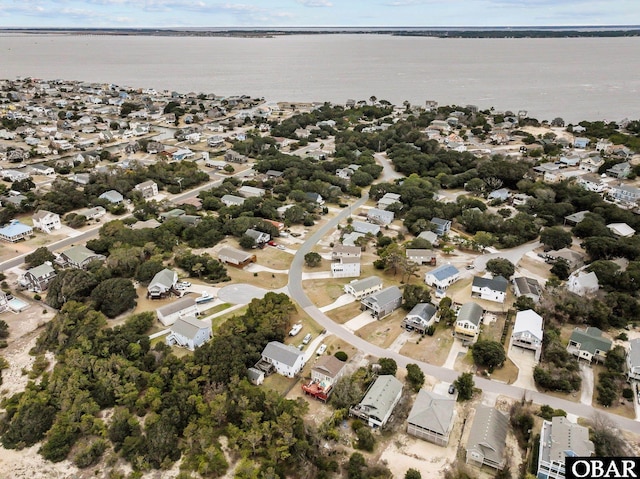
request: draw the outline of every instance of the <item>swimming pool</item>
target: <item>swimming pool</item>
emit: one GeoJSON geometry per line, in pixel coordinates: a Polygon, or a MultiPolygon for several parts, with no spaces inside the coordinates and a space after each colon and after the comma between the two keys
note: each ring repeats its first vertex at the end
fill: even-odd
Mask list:
{"type": "Polygon", "coordinates": [[[7,303],[10,309],[14,312],[20,312],[26,309],[30,306],[29,304],[17,298],[13,298],[7,303]]]}

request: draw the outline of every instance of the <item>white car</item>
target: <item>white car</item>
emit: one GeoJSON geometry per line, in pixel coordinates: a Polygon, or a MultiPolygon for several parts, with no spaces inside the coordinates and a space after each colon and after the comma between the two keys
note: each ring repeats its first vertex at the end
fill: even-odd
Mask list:
{"type": "Polygon", "coordinates": [[[284,250],[286,249],[285,246],[281,245],[277,245],[277,249],[284,250]]]}
{"type": "Polygon", "coordinates": [[[318,356],[323,355],[327,348],[326,344],[322,344],[318,349],[316,353],[318,356]]]}

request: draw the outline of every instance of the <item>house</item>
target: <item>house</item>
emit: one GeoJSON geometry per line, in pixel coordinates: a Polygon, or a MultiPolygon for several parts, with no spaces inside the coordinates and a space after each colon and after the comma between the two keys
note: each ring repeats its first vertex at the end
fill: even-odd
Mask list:
{"type": "Polygon", "coordinates": [[[355,233],[359,233],[365,235],[370,234],[374,236],[378,235],[381,229],[379,225],[366,222],[362,221],[353,221],[351,225],[355,233]]]}
{"type": "Polygon", "coordinates": [[[168,326],[176,322],[178,319],[190,316],[197,316],[199,313],[195,299],[194,297],[186,296],[161,307],[156,309],[156,314],[158,319],[164,326],[168,326]]]}
{"type": "Polygon", "coordinates": [[[360,258],[362,253],[361,248],[356,246],[347,246],[338,244],[333,247],[331,255],[331,259],[334,261],[339,260],[343,258],[360,258]]]}
{"type": "Polygon", "coordinates": [[[134,188],[135,190],[140,192],[145,200],[146,199],[151,198],[157,195],[159,191],[157,183],[151,180],[150,180],[137,184],[134,188]]]}
{"type": "Polygon", "coordinates": [[[576,180],[577,184],[586,190],[599,193],[603,192],[607,187],[607,185],[599,175],[593,174],[587,174],[580,177],[576,180]]]}
{"type": "Polygon", "coordinates": [[[625,161],[614,165],[605,171],[607,175],[618,179],[624,179],[628,177],[632,169],[630,163],[625,161]]]}
{"type": "Polygon", "coordinates": [[[318,358],[311,370],[311,382],[302,385],[302,389],[306,393],[324,401],[326,401],[332,391],[332,387],[336,383],[338,379],[344,375],[346,363],[331,355],[325,355],[318,358]]]}
{"type": "Polygon", "coordinates": [[[6,293],[4,291],[0,290],[0,313],[2,313],[10,309],[9,303],[8,302],[6,293]]]}
{"type": "Polygon", "coordinates": [[[359,277],[361,273],[361,265],[359,257],[341,257],[330,264],[331,274],[333,278],[338,278],[359,277]]]}
{"type": "Polygon", "coordinates": [[[595,327],[588,327],[584,329],[575,328],[570,337],[569,343],[567,347],[567,351],[580,359],[585,359],[591,363],[594,359],[598,362],[604,362],[606,355],[612,346],[612,341],[602,336],[602,331],[595,327]]]}
{"type": "Polygon", "coordinates": [[[354,416],[366,421],[369,427],[383,427],[390,417],[402,394],[402,383],[392,375],[380,375],[368,389],[360,403],[349,410],[350,416],[354,416]]]}
{"type": "Polygon", "coordinates": [[[579,271],[570,275],[567,282],[567,288],[569,291],[581,296],[585,296],[595,294],[599,289],[598,279],[594,271],[587,273],[583,271],[579,271]]]}
{"type": "Polygon", "coordinates": [[[124,198],[122,194],[115,190],[110,190],[100,194],[98,198],[107,200],[109,203],[114,204],[119,204],[123,202],[124,198]]]}
{"type": "Polygon", "coordinates": [[[433,251],[428,249],[406,249],[406,256],[408,260],[419,265],[428,264],[432,266],[436,265],[437,258],[433,251]]]}
{"type": "Polygon", "coordinates": [[[507,416],[493,407],[489,407],[480,405],[476,409],[475,415],[467,443],[466,450],[466,463],[480,467],[486,465],[495,469],[502,470],[506,464],[505,454],[506,442],[506,438],[509,426],[509,420],[507,416]]]}
{"type": "Polygon", "coordinates": [[[607,225],[607,227],[611,232],[617,236],[622,237],[630,237],[634,235],[636,231],[627,224],[625,223],[612,223],[607,225]]]}
{"type": "Polygon", "coordinates": [[[367,220],[375,224],[382,225],[389,225],[394,220],[395,216],[394,212],[379,209],[377,208],[370,208],[367,213],[367,220]]]}
{"type": "Polygon", "coordinates": [[[245,198],[237,196],[226,194],[222,196],[221,201],[224,205],[228,207],[233,206],[241,206],[246,200],[245,198]]]}
{"type": "Polygon", "coordinates": [[[101,206],[97,206],[90,208],[85,208],[77,211],[76,214],[80,216],[85,216],[86,220],[98,219],[106,214],[106,209],[101,206]]]}
{"type": "Polygon", "coordinates": [[[91,261],[101,261],[105,260],[105,256],[94,252],[83,245],[78,245],[70,248],[59,254],[56,260],[57,263],[64,267],[68,266],[80,269],[85,269],[91,261]]]}
{"type": "Polygon", "coordinates": [[[565,416],[554,416],[551,421],[544,420],[540,435],[537,475],[537,479],[562,479],[566,478],[565,463],[567,457],[589,457],[595,453],[594,443],[589,438],[589,429],[585,427],[569,421],[565,416]]]}
{"type": "Polygon", "coordinates": [[[252,384],[260,386],[264,381],[265,377],[265,375],[264,371],[262,371],[254,367],[251,367],[247,369],[247,377],[252,384]]]}
{"type": "Polygon", "coordinates": [[[503,202],[507,201],[510,197],[511,195],[510,191],[506,188],[500,188],[502,189],[495,190],[489,193],[490,194],[486,197],[490,201],[498,201],[503,202]]]}
{"type": "Polygon", "coordinates": [[[30,166],[32,175],[47,176],[51,176],[55,175],[55,171],[52,167],[42,164],[34,164],[30,166]]]}
{"type": "Polygon", "coordinates": [[[276,180],[282,178],[284,174],[282,171],[275,170],[269,169],[265,174],[267,179],[272,179],[276,180]]]}
{"type": "Polygon", "coordinates": [[[599,169],[604,163],[604,159],[599,156],[589,156],[582,159],[579,167],[581,170],[585,170],[591,173],[598,173],[599,169]]]}
{"type": "Polygon", "coordinates": [[[563,249],[550,251],[546,253],[546,257],[549,261],[554,262],[560,260],[566,261],[570,269],[574,270],[584,265],[584,255],[580,253],[567,248],[561,248],[563,249]]]}
{"type": "Polygon", "coordinates": [[[431,224],[435,226],[434,231],[439,237],[444,235],[448,233],[451,228],[452,222],[449,220],[433,217],[430,221],[431,224]]]}
{"type": "Polygon", "coordinates": [[[508,282],[503,276],[497,276],[491,279],[475,276],[472,283],[471,294],[472,297],[478,297],[481,299],[500,303],[504,303],[506,296],[508,282]]]}
{"type": "Polygon", "coordinates": [[[270,234],[250,228],[245,231],[244,234],[254,239],[255,245],[259,247],[262,247],[271,240],[270,234]]]}
{"type": "Polygon", "coordinates": [[[629,349],[627,353],[626,359],[627,367],[627,377],[630,381],[632,379],[640,381],[640,338],[636,338],[629,341],[629,349]]]}
{"type": "Polygon", "coordinates": [[[242,268],[248,264],[256,262],[256,255],[242,251],[235,248],[229,247],[222,247],[218,253],[218,258],[220,262],[231,265],[237,267],[242,268]]]}
{"type": "Polygon", "coordinates": [[[452,397],[446,397],[424,389],[420,389],[407,420],[408,424],[407,431],[408,434],[444,447],[448,445],[450,433],[453,427],[455,416],[455,399],[452,397]]]}
{"type": "Polygon", "coordinates": [[[444,290],[452,284],[460,279],[460,271],[451,264],[444,264],[425,274],[425,283],[430,286],[434,287],[441,290],[444,290]]]}
{"type": "Polygon", "coordinates": [[[422,231],[418,236],[418,238],[423,239],[428,242],[433,246],[437,246],[439,243],[438,236],[435,232],[431,231],[422,231]]]}
{"type": "Polygon", "coordinates": [[[305,195],[305,199],[310,202],[316,205],[323,205],[325,202],[323,198],[320,194],[312,192],[306,192],[305,195]]]}
{"type": "Polygon", "coordinates": [[[49,283],[56,277],[56,272],[50,262],[46,262],[38,266],[31,268],[25,272],[24,276],[19,282],[31,291],[38,293],[45,291],[48,287],[49,283]]]}
{"type": "Polygon", "coordinates": [[[238,193],[243,197],[247,198],[252,197],[260,197],[264,196],[266,192],[264,189],[245,185],[238,189],[238,193]]]}
{"type": "Polygon", "coordinates": [[[85,185],[89,184],[90,180],[90,174],[86,173],[76,173],[76,174],[71,175],[70,180],[80,185],[85,185]]]}
{"type": "Polygon", "coordinates": [[[574,145],[573,143],[574,148],[582,149],[586,148],[589,144],[590,142],[589,138],[583,137],[576,137],[574,140],[574,145]]]}
{"type": "Polygon", "coordinates": [[[0,171],[0,176],[6,181],[12,182],[16,182],[26,180],[30,178],[29,174],[23,171],[9,169],[5,169],[0,171]]]}
{"type": "Polygon", "coordinates": [[[640,198],[640,188],[635,187],[621,184],[622,185],[611,187],[610,192],[614,199],[624,203],[628,203],[633,204],[637,203],[640,198]]]}
{"type": "Polygon", "coordinates": [[[517,277],[513,279],[513,289],[515,297],[524,296],[529,297],[536,303],[538,303],[543,290],[542,289],[538,281],[532,278],[524,277],[517,277]]]}
{"type": "Polygon", "coordinates": [[[6,225],[0,228],[0,239],[10,242],[14,243],[23,239],[33,236],[33,229],[29,226],[22,223],[19,220],[13,219],[6,225]]]}
{"type": "Polygon", "coordinates": [[[518,193],[513,196],[512,201],[512,205],[515,206],[522,206],[526,205],[529,200],[533,198],[532,196],[522,193],[518,193]]]}
{"type": "Polygon", "coordinates": [[[178,218],[185,215],[186,211],[182,209],[176,208],[159,214],[159,221],[163,222],[170,219],[174,218],[178,218]]]}
{"type": "Polygon", "coordinates": [[[425,334],[427,329],[435,322],[437,310],[435,306],[429,303],[417,303],[404,318],[401,324],[402,327],[409,331],[417,331],[421,334],[425,334]]]}
{"type": "Polygon", "coordinates": [[[377,207],[379,209],[384,210],[388,207],[396,203],[401,203],[401,195],[394,193],[386,193],[383,197],[378,200],[377,207]]]}
{"type": "Polygon", "coordinates": [[[277,341],[270,341],[261,353],[261,361],[256,366],[257,369],[264,370],[262,369],[274,370],[280,375],[292,378],[302,370],[305,362],[304,353],[294,346],[284,344],[277,341]]]}
{"type": "Polygon", "coordinates": [[[210,319],[200,320],[193,316],[186,316],[177,319],[170,327],[170,332],[166,338],[166,344],[169,346],[175,345],[183,347],[192,351],[206,343],[212,336],[212,329],[210,319]]]}
{"type": "Polygon", "coordinates": [[[344,286],[345,293],[350,294],[357,300],[360,300],[369,295],[382,290],[383,284],[382,280],[374,275],[369,277],[352,281],[344,286]]]}
{"type": "Polygon", "coordinates": [[[380,320],[387,316],[397,309],[402,304],[403,296],[401,290],[396,286],[392,286],[380,291],[376,292],[368,296],[361,300],[361,310],[370,312],[374,318],[380,320]]]}
{"type": "Polygon", "coordinates": [[[52,231],[60,229],[62,227],[59,215],[45,210],[38,210],[32,217],[33,227],[42,231],[46,233],[51,233],[52,231]]]}
{"type": "Polygon", "coordinates": [[[248,157],[237,152],[233,150],[229,150],[225,153],[224,158],[224,160],[228,162],[240,164],[244,164],[248,161],[248,157]]]}
{"type": "Polygon", "coordinates": [[[473,302],[468,302],[461,306],[457,314],[456,322],[454,328],[454,336],[464,342],[470,342],[475,343],[479,334],[484,312],[481,306],[473,302]]]}
{"type": "Polygon", "coordinates": [[[535,361],[538,362],[540,358],[542,348],[543,332],[543,318],[531,309],[517,312],[510,340],[509,348],[515,346],[535,351],[535,361]]]}
{"type": "Polygon", "coordinates": [[[173,292],[178,281],[178,277],[177,273],[169,269],[165,268],[154,276],[147,287],[147,297],[154,299],[164,298],[170,295],[173,292]]]}
{"type": "Polygon", "coordinates": [[[581,211],[568,215],[564,217],[564,224],[567,225],[576,225],[585,219],[586,215],[591,212],[586,210],[585,211],[581,211]]]}

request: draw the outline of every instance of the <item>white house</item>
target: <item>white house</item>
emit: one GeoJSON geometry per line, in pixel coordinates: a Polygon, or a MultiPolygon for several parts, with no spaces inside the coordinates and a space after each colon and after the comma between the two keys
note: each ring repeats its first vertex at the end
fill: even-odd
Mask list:
{"type": "Polygon", "coordinates": [[[61,223],[59,215],[45,210],[40,210],[33,214],[32,219],[33,223],[33,227],[42,231],[46,233],[50,233],[61,228],[61,223]]]}
{"type": "Polygon", "coordinates": [[[184,347],[192,351],[206,343],[212,336],[211,322],[207,319],[199,320],[192,316],[187,316],[178,319],[171,327],[170,332],[166,339],[166,344],[170,346],[173,345],[184,347]]]}
{"type": "Polygon", "coordinates": [[[378,235],[381,229],[379,225],[366,222],[362,221],[353,221],[351,225],[354,231],[354,232],[364,234],[362,235],[370,234],[374,236],[378,235]]]}
{"type": "Polygon", "coordinates": [[[332,253],[332,260],[338,260],[342,258],[360,258],[362,253],[361,248],[356,246],[349,246],[338,244],[333,247],[332,253]]]}
{"type": "Polygon", "coordinates": [[[168,326],[176,322],[178,319],[190,316],[197,316],[199,312],[195,298],[188,296],[179,299],[161,307],[156,309],[156,314],[159,320],[163,325],[168,326]]]}
{"type": "Polygon", "coordinates": [[[280,375],[288,377],[293,377],[301,371],[305,362],[304,353],[293,346],[284,344],[277,341],[271,341],[266,346],[262,352],[261,356],[262,358],[261,362],[267,363],[280,375]]]}
{"type": "Polygon", "coordinates": [[[509,347],[515,346],[534,351],[536,363],[540,358],[542,348],[543,332],[543,318],[532,310],[526,310],[517,312],[509,347]]]}
{"type": "Polygon", "coordinates": [[[599,289],[598,279],[594,271],[587,273],[583,271],[579,271],[571,274],[567,282],[567,289],[572,292],[581,296],[591,295],[596,293],[599,289]]]}
{"type": "Polygon", "coordinates": [[[415,330],[422,334],[425,334],[426,330],[435,322],[437,310],[435,306],[429,303],[417,303],[411,310],[402,321],[401,326],[410,331],[415,330]]]}
{"type": "Polygon", "coordinates": [[[506,297],[506,293],[508,285],[508,281],[502,276],[497,276],[492,279],[475,276],[473,279],[471,293],[472,297],[477,297],[481,299],[500,303],[504,303],[506,297]]]}
{"type": "Polygon", "coordinates": [[[457,314],[456,322],[454,328],[454,336],[464,342],[468,342],[475,343],[479,334],[484,312],[481,306],[473,302],[469,302],[462,305],[457,314]]]}
{"type": "Polygon", "coordinates": [[[387,225],[394,221],[395,215],[393,212],[379,209],[377,208],[370,208],[367,213],[367,219],[371,222],[380,225],[387,225]]]}
{"type": "Polygon", "coordinates": [[[50,262],[46,262],[38,266],[31,268],[26,271],[20,282],[21,284],[25,286],[31,291],[38,292],[42,292],[46,290],[50,282],[56,277],[56,273],[50,262]]]}
{"type": "Polygon", "coordinates": [[[233,195],[229,195],[227,194],[221,197],[221,201],[224,205],[228,207],[231,206],[241,206],[246,200],[245,198],[233,195]]]}
{"type": "Polygon", "coordinates": [[[250,186],[244,185],[237,190],[240,195],[246,198],[253,197],[260,197],[264,196],[266,192],[264,189],[250,186]]]}
{"type": "Polygon", "coordinates": [[[123,202],[124,198],[122,194],[115,190],[110,190],[100,194],[98,198],[107,200],[109,203],[114,204],[119,204],[123,202]]]}
{"type": "Polygon", "coordinates": [[[629,349],[627,353],[626,361],[627,365],[627,375],[628,379],[632,379],[640,381],[640,339],[636,338],[629,341],[629,349]]]}
{"type": "Polygon", "coordinates": [[[611,232],[617,236],[622,237],[630,237],[635,234],[635,230],[626,223],[612,223],[607,225],[607,227],[611,232]]]}
{"type": "Polygon", "coordinates": [[[263,246],[271,240],[270,234],[250,228],[245,231],[244,234],[254,239],[255,245],[261,247],[263,246]]]}
{"type": "Polygon", "coordinates": [[[382,290],[383,284],[382,280],[374,275],[360,280],[354,280],[344,286],[345,293],[350,294],[357,300],[359,300],[369,295],[382,290]]]}
{"type": "Polygon", "coordinates": [[[149,297],[153,299],[163,298],[169,295],[176,285],[178,280],[178,275],[172,270],[165,268],[154,276],[147,288],[149,297]]]}
{"type": "Polygon", "coordinates": [[[134,188],[135,190],[140,192],[144,199],[152,198],[157,195],[159,191],[157,183],[151,180],[150,180],[137,184],[134,188]]]}
{"type": "Polygon", "coordinates": [[[432,250],[428,249],[422,249],[413,248],[409,249],[406,249],[406,256],[408,260],[419,265],[428,264],[435,265],[436,261],[436,256],[432,250]]]}
{"type": "Polygon", "coordinates": [[[444,290],[452,284],[460,279],[460,271],[451,264],[444,264],[426,273],[425,278],[425,283],[430,286],[437,288],[437,289],[444,290]]]}
{"type": "Polygon", "coordinates": [[[359,257],[341,257],[330,264],[331,274],[333,278],[338,278],[359,277],[361,273],[361,265],[359,257]]]}

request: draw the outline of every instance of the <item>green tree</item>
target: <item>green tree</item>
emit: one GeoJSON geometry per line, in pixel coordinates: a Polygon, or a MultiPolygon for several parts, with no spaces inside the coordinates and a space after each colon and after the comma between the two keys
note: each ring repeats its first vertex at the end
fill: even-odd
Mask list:
{"type": "Polygon", "coordinates": [[[546,250],[558,250],[572,245],[572,235],[569,231],[565,231],[562,227],[558,226],[542,229],[540,236],[540,240],[544,245],[546,250]]]}
{"type": "Polygon", "coordinates": [[[415,469],[411,468],[407,470],[405,474],[404,479],[422,479],[421,472],[415,469]]]}
{"type": "Polygon", "coordinates": [[[380,366],[379,375],[390,375],[395,376],[397,369],[397,364],[395,360],[391,358],[381,358],[377,361],[380,366]]]}
{"type": "Polygon", "coordinates": [[[503,258],[495,258],[487,261],[486,266],[487,271],[491,272],[495,276],[502,276],[507,279],[514,275],[515,267],[512,262],[507,259],[503,258]]]}
{"type": "Polygon", "coordinates": [[[561,280],[567,280],[570,274],[570,269],[569,265],[567,261],[561,258],[555,261],[550,271],[554,275],[561,280]]]}
{"type": "Polygon", "coordinates": [[[48,248],[44,247],[40,247],[31,253],[25,256],[25,263],[28,268],[32,268],[43,264],[48,261],[52,263],[55,259],[55,256],[48,248]]]}
{"type": "Polygon", "coordinates": [[[64,304],[70,301],[82,301],[88,297],[97,283],[95,279],[90,274],[83,270],[79,269],[68,269],[59,272],[49,285],[46,300],[47,304],[57,309],[61,308],[64,304]]]}
{"type": "Polygon", "coordinates": [[[534,309],[535,307],[535,303],[532,298],[531,298],[527,296],[519,296],[516,300],[514,304],[515,308],[519,311],[529,310],[530,309],[534,309]]]}
{"type": "Polygon", "coordinates": [[[363,391],[358,381],[352,376],[342,376],[336,383],[333,388],[333,391],[330,397],[330,404],[337,409],[346,409],[358,403],[362,396],[363,391]]]}
{"type": "Polygon", "coordinates": [[[304,255],[305,264],[309,267],[316,267],[320,265],[322,260],[322,257],[316,252],[310,252],[304,255]]]}
{"type": "Polygon", "coordinates": [[[366,462],[363,455],[355,451],[350,457],[348,464],[347,470],[348,474],[348,479],[364,479],[363,470],[366,466],[366,462]]]}
{"type": "Polygon", "coordinates": [[[488,367],[491,372],[495,368],[502,367],[506,359],[504,348],[500,342],[489,340],[478,340],[472,349],[472,354],[475,364],[488,367]]]}
{"type": "Polygon", "coordinates": [[[137,293],[132,283],[129,279],[121,278],[111,278],[102,282],[92,291],[91,298],[95,304],[95,308],[103,313],[109,318],[113,318],[126,311],[136,306],[137,293]]]}
{"type": "Polygon", "coordinates": [[[356,447],[357,449],[364,450],[370,452],[374,451],[375,445],[375,439],[369,428],[365,426],[358,429],[356,433],[357,438],[356,447]]]}
{"type": "Polygon", "coordinates": [[[135,279],[143,283],[149,283],[157,273],[163,270],[165,266],[161,260],[150,260],[142,263],[138,268],[136,272],[135,279]]]}
{"type": "Polygon", "coordinates": [[[425,379],[425,375],[421,369],[417,364],[409,363],[411,364],[407,364],[407,381],[415,392],[418,392],[424,383],[425,379]]]}
{"type": "Polygon", "coordinates": [[[5,320],[0,320],[0,339],[6,339],[9,335],[9,327],[5,320]]]}
{"type": "Polygon", "coordinates": [[[243,234],[240,238],[239,243],[240,246],[245,249],[251,249],[255,247],[256,246],[255,239],[247,234],[243,234]]]}
{"type": "Polygon", "coordinates": [[[415,306],[420,303],[431,303],[431,297],[430,293],[428,289],[420,285],[414,285],[408,284],[404,286],[403,293],[403,299],[402,308],[407,311],[409,311],[415,306]]]}
{"type": "Polygon", "coordinates": [[[458,401],[465,401],[470,400],[473,396],[474,389],[475,385],[472,373],[462,373],[453,383],[456,388],[458,392],[458,401]]]}

